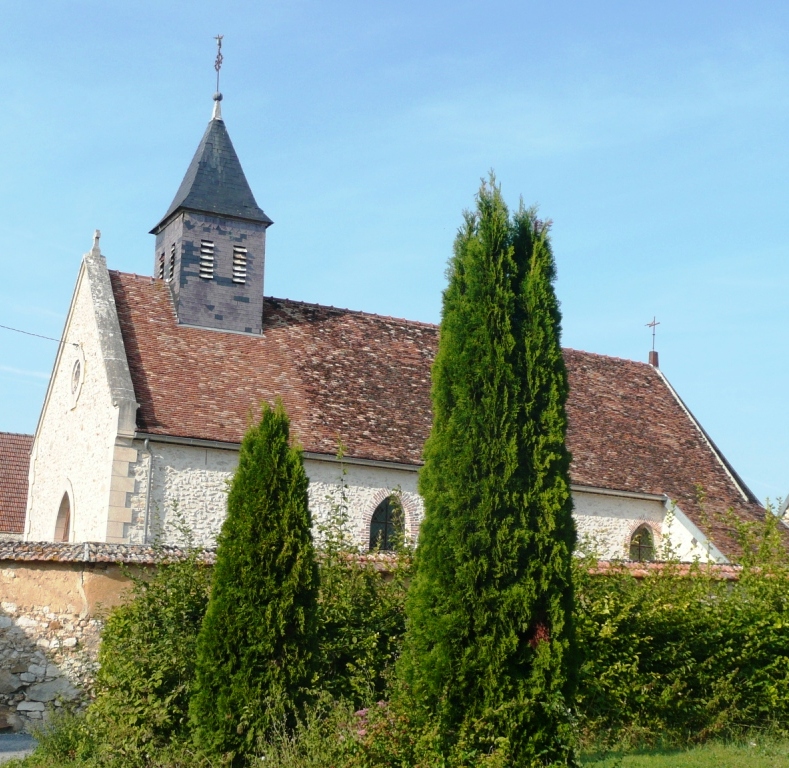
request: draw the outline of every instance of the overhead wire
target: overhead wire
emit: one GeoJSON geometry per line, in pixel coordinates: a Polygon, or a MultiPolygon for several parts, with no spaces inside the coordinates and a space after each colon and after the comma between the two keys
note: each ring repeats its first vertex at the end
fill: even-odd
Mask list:
{"type": "Polygon", "coordinates": [[[0,324],[0,328],[43,339],[54,341],[61,345],[69,343],[76,347],[80,347],[79,343],[73,342],[67,342],[63,340],[48,336],[31,332],[16,328],[0,324]]]}

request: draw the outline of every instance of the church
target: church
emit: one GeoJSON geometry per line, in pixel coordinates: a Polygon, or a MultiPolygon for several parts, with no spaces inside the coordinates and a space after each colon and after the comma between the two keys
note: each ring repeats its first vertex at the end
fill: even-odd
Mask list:
{"type": "MultiPolygon", "coordinates": [[[[3,460],[15,450],[15,481],[0,481],[1,526],[27,542],[179,543],[187,528],[196,543],[212,546],[226,513],[226,495],[245,430],[259,412],[260,403],[282,397],[294,435],[303,448],[312,516],[319,524],[343,497],[346,501],[353,535],[360,548],[388,547],[399,526],[415,541],[424,510],[416,483],[431,422],[430,373],[439,331],[436,325],[265,296],[266,233],[273,222],[255,200],[221,114],[221,95],[216,93],[212,118],[169,208],[154,228],[150,276],[109,270],[97,233],[81,264],[57,357],[34,437],[6,436],[0,443],[3,460]]],[[[722,515],[728,510],[744,521],[763,517],[762,507],[657,367],[657,356],[644,363],[568,349],[564,351],[570,382],[568,443],[573,456],[571,471],[574,511],[580,541],[606,559],[652,560],[669,551],[681,560],[728,562],[737,545],[722,515]]]]}

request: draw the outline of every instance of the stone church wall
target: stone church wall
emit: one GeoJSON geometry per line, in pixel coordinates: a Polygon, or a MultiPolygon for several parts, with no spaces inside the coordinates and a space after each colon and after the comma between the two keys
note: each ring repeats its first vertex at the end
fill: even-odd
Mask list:
{"type": "MultiPolygon", "coordinates": [[[[141,439],[133,442],[139,460],[129,465],[136,492],[131,495],[132,523],[127,527],[129,544],[153,543],[184,544],[191,540],[194,544],[212,547],[226,515],[227,490],[237,463],[237,451],[203,446],[158,442],[153,438],[146,444],[141,439]],[[153,469],[149,485],[148,474],[150,465],[153,469]]],[[[611,492],[575,487],[573,491],[575,518],[582,550],[591,550],[604,559],[627,559],[631,535],[644,523],[653,531],[656,548],[669,544],[674,556],[683,561],[721,559],[704,548],[703,537],[677,508],[670,512],[663,497],[611,492]]],[[[423,502],[417,491],[417,471],[406,467],[385,466],[348,460],[342,463],[332,458],[321,459],[305,456],[305,468],[310,481],[309,500],[317,539],[323,527],[344,497],[347,510],[348,533],[363,549],[369,541],[370,520],[377,505],[393,492],[399,493],[403,503],[407,536],[415,542],[424,512],[423,502]]]]}
{"type": "MultiPolygon", "coordinates": [[[[129,543],[140,544],[147,542],[186,543],[184,532],[188,531],[196,545],[213,546],[226,514],[228,484],[237,464],[237,451],[160,442],[150,439],[147,448],[143,440],[134,441],[139,460],[130,468],[135,480],[135,491],[131,499],[132,522],[128,529],[129,543]],[[151,464],[153,468],[149,487],[148,474],[151,464]]],[[[352,536],[362,545],[368,542],[370,520],[377,505],[394,491],[399,491],[403,502],[407,533],[415,539],[423,514],[423,504],[416,491],[416,471],[346,462],[342,465],[334,460],[318,460],[306,457],[305,468],[310,481],[309,500],[317,535],[331,513],[334,505],[341,503],[343,484],[352,536]]]]}
{"type": "Polygon", "coordinates": [[[31,457],[30,484],[26,536],[27,540],[54,540],[58,513],[65,494],[71,509],[71,535],[74,540],[104,540],[106,535],[114,443],[118,425],[117,409],[113,407],[110,389],[105,370],[90,282],[92,277],[87,258],[83,263],[64,335],[66,341],[58,355],[37,431],[31,457]]]}
{"type": "Polygon", "coordinates": [[[679,509],[657,496],[618,495],[575,488],[573,492],[574,512],[580,548],[604,560],[628,559],[629,555],[629,546],[632,535],[641,525],[647,525],[652,532],[657,553],[665,548],[672,557],[687,563],[696,559],[702,562],[722,559],[716,550],[707,551],[703,543],[704,537],[695,528],[679,509]]]}

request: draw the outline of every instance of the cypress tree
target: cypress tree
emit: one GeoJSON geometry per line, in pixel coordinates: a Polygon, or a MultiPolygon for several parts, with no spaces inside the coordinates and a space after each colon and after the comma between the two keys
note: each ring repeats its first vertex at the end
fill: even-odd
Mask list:
{"type": "Polygon", "coordinates": [[[228,495],[228,514],[220,533],[210,599],[198,640],[196,690],[190,705],[190,718],[196,743],[210,754],[225,755],[236,766],[262,741],[293,726],[308,700],[316,665],[317,597],[318,578],[307,497],[308,484],[300,449],[290,445],[288,418],[280,402],[273,408],[264,403],[259,424],[250,428],[241,444],[238,466],[228,495]]]}
{"type": "Polygon", "coordinates": [[[492,174],[477,195],[475,211],[465,213],[448,270],[449,283],[444,294],[439,346],[433,369],[433,428],[425,449],[419,487],[426,506],[415,561],[415,574],[407,601],[407,635],[401,669],[416,711],[439,732],[446,755],[499,752],[509,766],[566,765],[573,760],[571,713],[577,666],[571,615],[573,603],[571,561],[575,538],[568,469],[571,458],[565,446],[567,378],[560,346],[560,314],[553,288],[555,268],[546,225],[538,219],[535,210],[521,208],[511,217],[492,174]]]}

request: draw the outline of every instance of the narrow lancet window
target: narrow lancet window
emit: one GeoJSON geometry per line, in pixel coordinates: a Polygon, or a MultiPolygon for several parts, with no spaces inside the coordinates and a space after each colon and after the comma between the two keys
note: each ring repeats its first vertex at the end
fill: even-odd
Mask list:
{"type": "Polygon", "coordinates": [[[61,542],[68,542],[70,538],[71,519],[70,501],[67,493],[65,493],[62,498],[56,521],[54,540],[61,542]]]}
{"type": "Polygon", "coordinates": [[[654,560],[655,556],[654,537],[650,528],[645,525],[641,525],[633,534],[630,541],[629,555],[631,561],[640,562],[649,562],[654,560]]]}
{"type": "Polygon", "coordinates": [[[172,281],[174,277],[175,267],[176,249],[176,245],[172,244],[171,248],[169,264],[168,277],[168,281],[172,281]]]}
{"type": "Polygon", "coordinates": [[[371,518],[369,547],[371,550],[388,551],[393,551],[403,542],[404,532],[404,525],[402,505],[397,497],[391,496],[382,501],[375,510],[371,518]]]}
{"type": "Polygon", "coordinates": [[[165,267],[165,253],[166,252],[162,251],[159,256],[158,262],[157,277],[160,279],[164,279],[165,267]]]}

